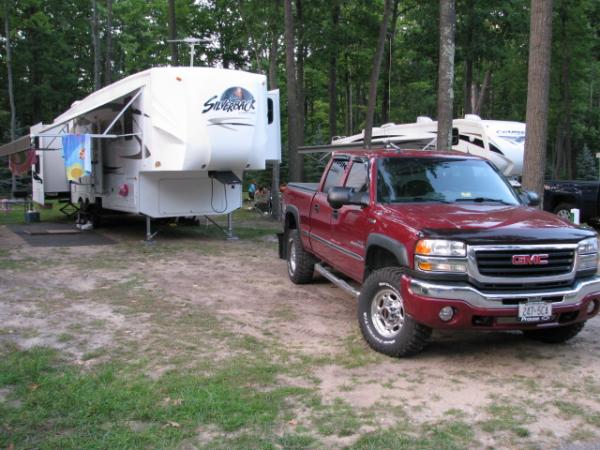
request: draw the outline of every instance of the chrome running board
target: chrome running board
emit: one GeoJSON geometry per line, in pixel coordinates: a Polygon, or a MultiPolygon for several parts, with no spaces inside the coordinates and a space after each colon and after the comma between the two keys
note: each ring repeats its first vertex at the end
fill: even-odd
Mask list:
{"type": "Polygon", "coordinates": [[[318,262],[315,266],[315,271],[340,288],[345,291],[357,298],[361,292],[357,290],[348,283],[335,275],[330,271],[321,265],[318,262]]]}

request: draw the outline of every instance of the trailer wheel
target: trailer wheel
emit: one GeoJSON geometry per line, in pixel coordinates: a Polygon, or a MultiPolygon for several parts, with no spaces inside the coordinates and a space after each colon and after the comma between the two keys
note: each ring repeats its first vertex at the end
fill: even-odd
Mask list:
{"type": "Polygon", "coordinates": [[[315,260],[314,256],[307,252],[303,247],[298,229],[289,229],[287,232],[287,251],[288,273],[291,281],[296,284],[305,284],[311,282],[313,279],[315,260]]]}
{"type": "Polygon", "coordinates": [[[566,220],[570,220],[570,211],[571,209],[576,207],[575,205],[567,203],[559,203],[553,210],[554,214],[555,214],[559,217],[566,220]]]}
{"type": "Polygon", "coordinates": [[[430,328],[418,323],[405,312],[403,301],[399,288],[403,269],[387,267],[372,272],[363,285],[360,293],[358,307],[358,320],[361,331],[369,346],[379,352],[391,356],[399,357],[412,355],[418,353],[427,345],[431,332],[430,328]]]}
{"type": "Polygon", "coordinates": [[[523,332],[525,336],[531,339],[551,344],[556,344],[565,342],[575,337],[584,327],[586,322],[581,322],[572,324],[560,327],[537,330],[524,330],[523,332]]]}

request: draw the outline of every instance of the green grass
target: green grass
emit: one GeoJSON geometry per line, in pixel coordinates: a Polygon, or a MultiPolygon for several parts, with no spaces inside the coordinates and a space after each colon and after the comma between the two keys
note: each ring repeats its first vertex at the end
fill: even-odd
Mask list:
{"type": "Polygon", "coordinates": [[[508,431],[521,438],[529,436],[529,431],[523,425],[533,422],[533,418],[526,411],[523,407],[500,400],[487,406],[487,411],[490,417],[486,420],[480,423],[481,429],[486,432],[493,433],[500,431],[508,431]]]}
{"type": "Polygon", "coordinates": [[[421,427],[422,429],[409,431],[405,425],[401,424],[397,427],[371,433],[365,434],[353,445],[349,448],[356,450],[388,450],[395,449],[400,450],[404,449],[409,450],[454,450],[462,449],[473,446],[474,435],[469,425],[461,421],[449,421],[421,427]]]}
{"type": "Polygon", "coordinates": [[[323,414],[319,415],[315,420],[317,424],[318,431],[323,435],[349,436],[355,434],[360,427],[361,421],[350,405],[340,399],[336,399],[331,407],[326,409],[323,414]]]}
{"type": "MultiPolygon", "coordinates": [[[[303,388],[277,386],[275,380],[279,368],[268,364],[246,361],[224,366],[208,376],[178,370],[164,375],[156,381],[138,374],[126,366],[114,363],[96,367],[93,371],[84,371],[61,362],[55,350],[38,348],[27,351],[14,351],[4,355],[0,363],[0,387],[11,387],[10,399],[18,401],[18,407],[0,402],[0,448],[19,447],[92,449],[97,448],[172,448],[184,439],[194,436],[196,429],[203,424],[215,425],[222,433],[238,431],[271,429],[279,421],[289,399],[300,398],[308,393],[303,388]]],[[[271,436],[270,440],[286,439],[291,442],[310,443],[309,437],[289,435],[282,438],[271,436]]]]}
{"type": "MultiPolygon", "coordinates": [[[[17,224],[25,224],[25,210],[23,205],[12,205],[9,212],[0,211],[0,225],[17,224]]],[[[51,208],[46,208],[34,207],[34,209],[40,212],[40,221],[72,221],[61,212],[60,213],[60,207],[64,206],[54,201],[50,201],[47,205],[51,205],[51,208]]]]}

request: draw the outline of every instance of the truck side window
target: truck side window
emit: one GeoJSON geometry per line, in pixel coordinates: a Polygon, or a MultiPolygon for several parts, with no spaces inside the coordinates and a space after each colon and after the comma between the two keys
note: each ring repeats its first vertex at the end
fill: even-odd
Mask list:
{"type": "Polygon", "coordinates": [[[331,187],[342,186],[342,181],[348,162],[346,159],[337,159],[333,161],[333,162],[328,172],[323,188],[323,192],[327,194],[331,187]]]}
{"type": "Polygon", "coordinates": [[[356,192],[368,192],[368,163],[363,161],[354,161],[351,167],[345,186],[354,188],[356,192]]]}

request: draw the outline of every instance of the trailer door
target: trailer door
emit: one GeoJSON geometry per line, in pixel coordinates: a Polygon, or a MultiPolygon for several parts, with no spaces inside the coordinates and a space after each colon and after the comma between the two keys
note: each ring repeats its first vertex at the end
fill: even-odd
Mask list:
{"type": "Polygon", "coordinates": [[[268,91],[267,97],[268,107],[267,136],[267,148],[265,154],[265,161],[281,161],[281,139],[280,116],[279,89],[276,90],[268,91]]]}

